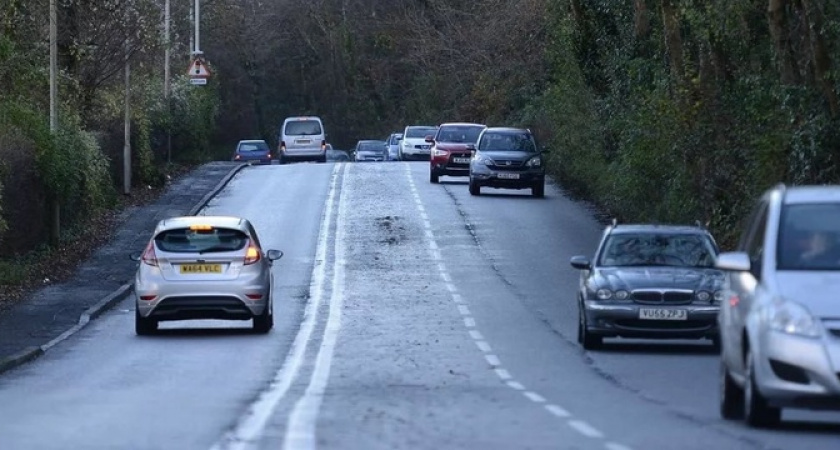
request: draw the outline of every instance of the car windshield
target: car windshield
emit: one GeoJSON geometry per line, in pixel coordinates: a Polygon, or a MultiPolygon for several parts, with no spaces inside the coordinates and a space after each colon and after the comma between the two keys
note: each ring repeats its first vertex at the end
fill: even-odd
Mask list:
{"type": "Polygon", "coordinates": [[[363,142],[359,144],[358,151],[372,152],[376,152],[378,153],[386,151],[385,142],[383,141],[377,141],[373,142],[363,142]]]}
{"type": "Polygon", "coordinates": [[[441,127],[436,138],[437,142],[458,143],[475,143],[484,127],[473,125],[466,125],[464,126],[447,126],[441,127]]]}
{"type": "Polygon", "coordinates": [[[490,132],[484,134],[477,148],[481,151],[518,151],[530,153],[534,153],[537,151],[535,141],[530,133],[522,132],[490,132]]]}
{"type": "Polygon", "coordinates": [[[322,134],[322,129],[320,123],[316,120],[298,120],[294,121],[286,122],[285,131],[285,135],[317,135],[322,134]]]}
{"type": "Polygon", "coordinates": [[[778,242],[777,265],[778,270],[840,270],[840,203],[824,203],[822,204],[798,204],[786,206],[782,213],[778,242]]]}
{"type": "Polygon", "coordinates": [[[608,237],[600,255],[599,266],[664,266],[713,267],[713,263],[716,252],[714,245],[707,235],[696,233],[614,233],[608,237]]]}
{"type": "Polygon", "coordinates": [[[240,250],[246,245],[248,238],[246,234],[238,230],[232,229],[214,228],[198,230],[194,230],[187,228],[182,228],[163,231],[156,236],[154,240],[158,248],[163,251],[173,253],[200,253],[223,252],[240,250]]]}
{"type": "Polygon", "coordinates": [[[268,151],[268,145],[264,142],[244,142],[239,144],[238,152],[243,152],[266,151],[268,151]]]}
{"type": "Polygon", "coordinates": [[[432,135],[436,134],[438,128],[434,127],[409,127],[406,132],[405,135],[406,138],[424,138],[425,136],[432,135]]]}

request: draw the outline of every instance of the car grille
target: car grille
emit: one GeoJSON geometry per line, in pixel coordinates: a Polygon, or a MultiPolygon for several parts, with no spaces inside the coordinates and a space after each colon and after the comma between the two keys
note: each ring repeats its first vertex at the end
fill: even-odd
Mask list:
{"type": "Polygon", "coordinates": [[[645,304],[687,304],[692,302],[695,294],[691,291],[679,291],[657,290],[638,290],[632,292],[631,297],[636,303],[645,304]]]}
{"type": "Polygon", "coordinates": [[[495,170],[505,170],[520,171],[526,169],[525,162],[521,161],[505,160],[494,160],[495,165],[489,166],[495,170]]]}
{"type": "Polygon", "coordinates": [[[633,329],[663,330],[700,331],[710,329],[714,326],[714,322],[697,320],[673,321],[644,320],[638,319],[621,319],[615,321],[615,325],[620,328],[633,329]]]}

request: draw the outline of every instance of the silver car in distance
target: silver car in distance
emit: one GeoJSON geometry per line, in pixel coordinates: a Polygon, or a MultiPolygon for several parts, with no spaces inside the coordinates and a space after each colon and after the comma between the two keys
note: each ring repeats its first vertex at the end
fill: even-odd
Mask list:
{"type": "Polygon", "coordinates": [[[267,333],[273,326],[273,305],[272,301],[273,283],[271,271],[273,262],[284,255],[280,250],[263,250],[253,225],[244,218],[220,216],[187,216],[166,219],[159,222],[143,253],[131,257],[140,262],[136,275],[134,287],[136,298],[135,331],[139,335],[155,334],[161,321],[205,319],[253,320],[253,330],[258,333],[267,333]]]}

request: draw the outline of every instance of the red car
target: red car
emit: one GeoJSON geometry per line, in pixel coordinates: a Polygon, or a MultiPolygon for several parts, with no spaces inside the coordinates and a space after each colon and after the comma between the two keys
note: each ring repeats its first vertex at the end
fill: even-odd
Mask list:
{"type": "Polygon", "coordinates": [[[439,176],[469,176],[470,161],[473,153],[467,146],[475,144],[481,131],[487,127],[483,124],[469,123],[446,123],[440,125],[435,136],[426,136],[426,141],[431,144],[430,170],[430,183],[439,183],[439,176]]]}

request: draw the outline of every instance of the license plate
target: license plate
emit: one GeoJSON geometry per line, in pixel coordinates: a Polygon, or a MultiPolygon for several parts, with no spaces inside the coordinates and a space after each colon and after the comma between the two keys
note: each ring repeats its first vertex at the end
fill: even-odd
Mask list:
{"type": "Polygon", "coordinates": [[[185,274],[192,274],[215,273],[221,273],[222,271],[221,264],[181,264],[180,267],[180,273],[185,274]]]}
{"type": "Polygon", "coordinates": [[[307,139],[302,139],[294,141],[298,144],[310,144],[311,142],[311,140],[307,139]]]}
{"type": "Polygon", "coordinates": [[[646,320],[687,320],[687,310],[683,309],[655,309],[643,308],[639,310],[639,318],[646,320]]]}
{"type": "Polygon", "coordinates": [[[470,158],[456,157],[454,159],[453,157],[453,162],[457,164],[469,164],[470,160],[470,158]]]}
{"type": "Polygon", "coordinates": [[[432,145],[421,145],[420,148],[424,150],[429,150],[431,146],[432,145]]]}
{"type": "Polygon", "coordinates": [[[499,173],[497,178],[504,179],[519,179],[520,175],[517,173],[499,173]]]}

